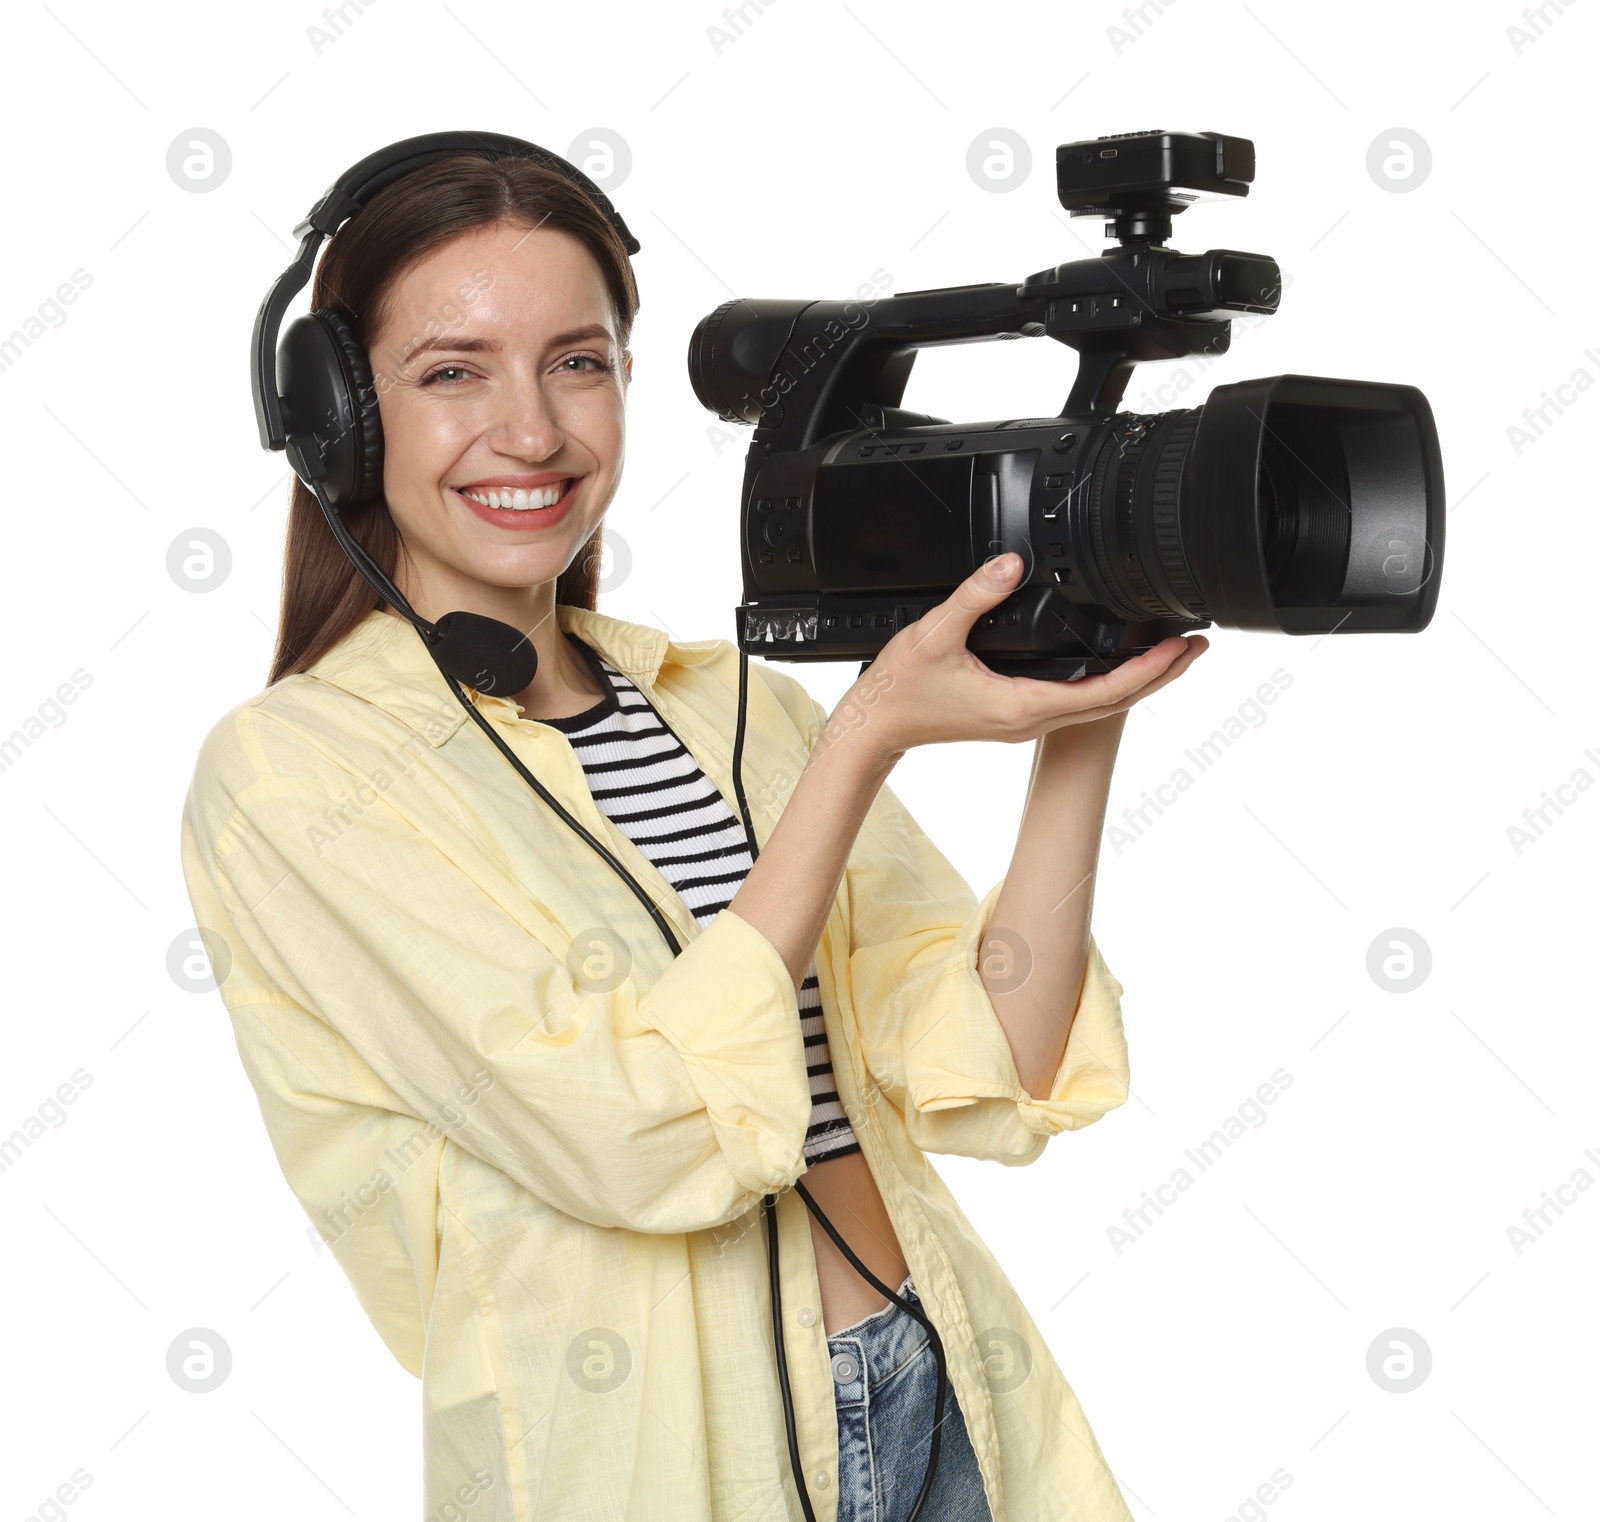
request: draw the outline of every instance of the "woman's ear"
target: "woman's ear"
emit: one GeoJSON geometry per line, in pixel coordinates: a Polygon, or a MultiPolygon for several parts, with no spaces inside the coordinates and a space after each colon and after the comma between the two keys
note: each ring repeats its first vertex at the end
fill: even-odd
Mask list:
{"type": "Polygon", "coordinates": [[[632,356],[631,351],[623,350],[623,369],[625,384],[631,382],[632,364],[632,356]]]}

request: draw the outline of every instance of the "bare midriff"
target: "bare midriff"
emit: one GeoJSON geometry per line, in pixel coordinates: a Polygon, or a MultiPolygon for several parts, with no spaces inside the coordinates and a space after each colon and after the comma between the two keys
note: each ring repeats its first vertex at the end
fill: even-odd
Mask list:
{"type": "MultiPolygon", "coordinates": [[[[896,1292],[909,1272],[883,1200],[863,1154],[855,1152],[813,1163],[801,1176],[801,1182],[857,1257],[884,1283],[896,1292]]],[[[890,1304],[848,1261],[808,1210],[826,1335],[848,1326],[890,1304]]]]}

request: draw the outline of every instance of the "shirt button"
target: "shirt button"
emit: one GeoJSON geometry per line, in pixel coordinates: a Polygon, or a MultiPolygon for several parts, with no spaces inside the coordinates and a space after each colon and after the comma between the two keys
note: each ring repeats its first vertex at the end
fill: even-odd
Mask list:
{"type": "Polygon", "coordinates": [[[816,1323],[817,1314],[814,1308],[807,1306],[799,1309],[796,1313],[796,1318],[801,1326],[810,1327],[816,1323]]]}
{"type": "Polygon", "coordinates": [[[849,1384],[854,1382],[858,1373],[856,1360],[849,1354],[842,1353],[835,1356],[831,1363],[833,1376],[837,1384],[849,1384]]]}
{"type": "Polygon", "coordinates": [[[820,1490],[826,1489],[829,1483],[829,1476],[827,1472],[818,1470],[813,1476],[813,1483],[816,1488],[820,1490]]]}

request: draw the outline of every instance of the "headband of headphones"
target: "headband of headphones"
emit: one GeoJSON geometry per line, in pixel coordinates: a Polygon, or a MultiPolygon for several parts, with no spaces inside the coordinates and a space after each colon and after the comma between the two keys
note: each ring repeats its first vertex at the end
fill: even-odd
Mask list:
{"type": "Polygon", "coordinates": [[[310,278],[317,248],[376,194],[405,175],[446,157],[473,154],[491,159],[526,157],[566,177],[586,192],[612,222],[630,256],[641,248],[604,192],[587,175],[565,159],[531,142],[491,132],[456,131],[427,134],[399,141],[362,159],[336,179],[294,230],[301,243],[295,261],[279,276],[260,306],[253,330],[251,379],[254,404],[262,446],[270,450],[284,449],[289,435],[277,383],[276,364],[279,332],[288,304],[310,278]]]}

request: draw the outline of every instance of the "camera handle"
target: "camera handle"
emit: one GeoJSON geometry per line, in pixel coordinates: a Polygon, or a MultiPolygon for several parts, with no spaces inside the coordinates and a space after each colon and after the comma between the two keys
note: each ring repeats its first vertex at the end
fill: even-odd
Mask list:
{"type": "Polygon", "coordinates": [[[1196,256],[1135,241],[1033,274],[1018,284],[999,282],[899,293],[867,307],[850,301],[733,303],[728,308],[756,309],[738,314],[742,352],[755,358],[742,399],[716,410],[730,421],[754,422],[753,455],[802,451],[835,434],[859,432],[866,408],[898,409],[918,349],[975,341],[1049,336],[1078,350],[1081,362],[1062,417],[1108,416],[1115,411],[1136,363],[1228,351],[1232,313],[1277,311],[1281,277],[1272,257],[1217,248],[1196,256]]]}

